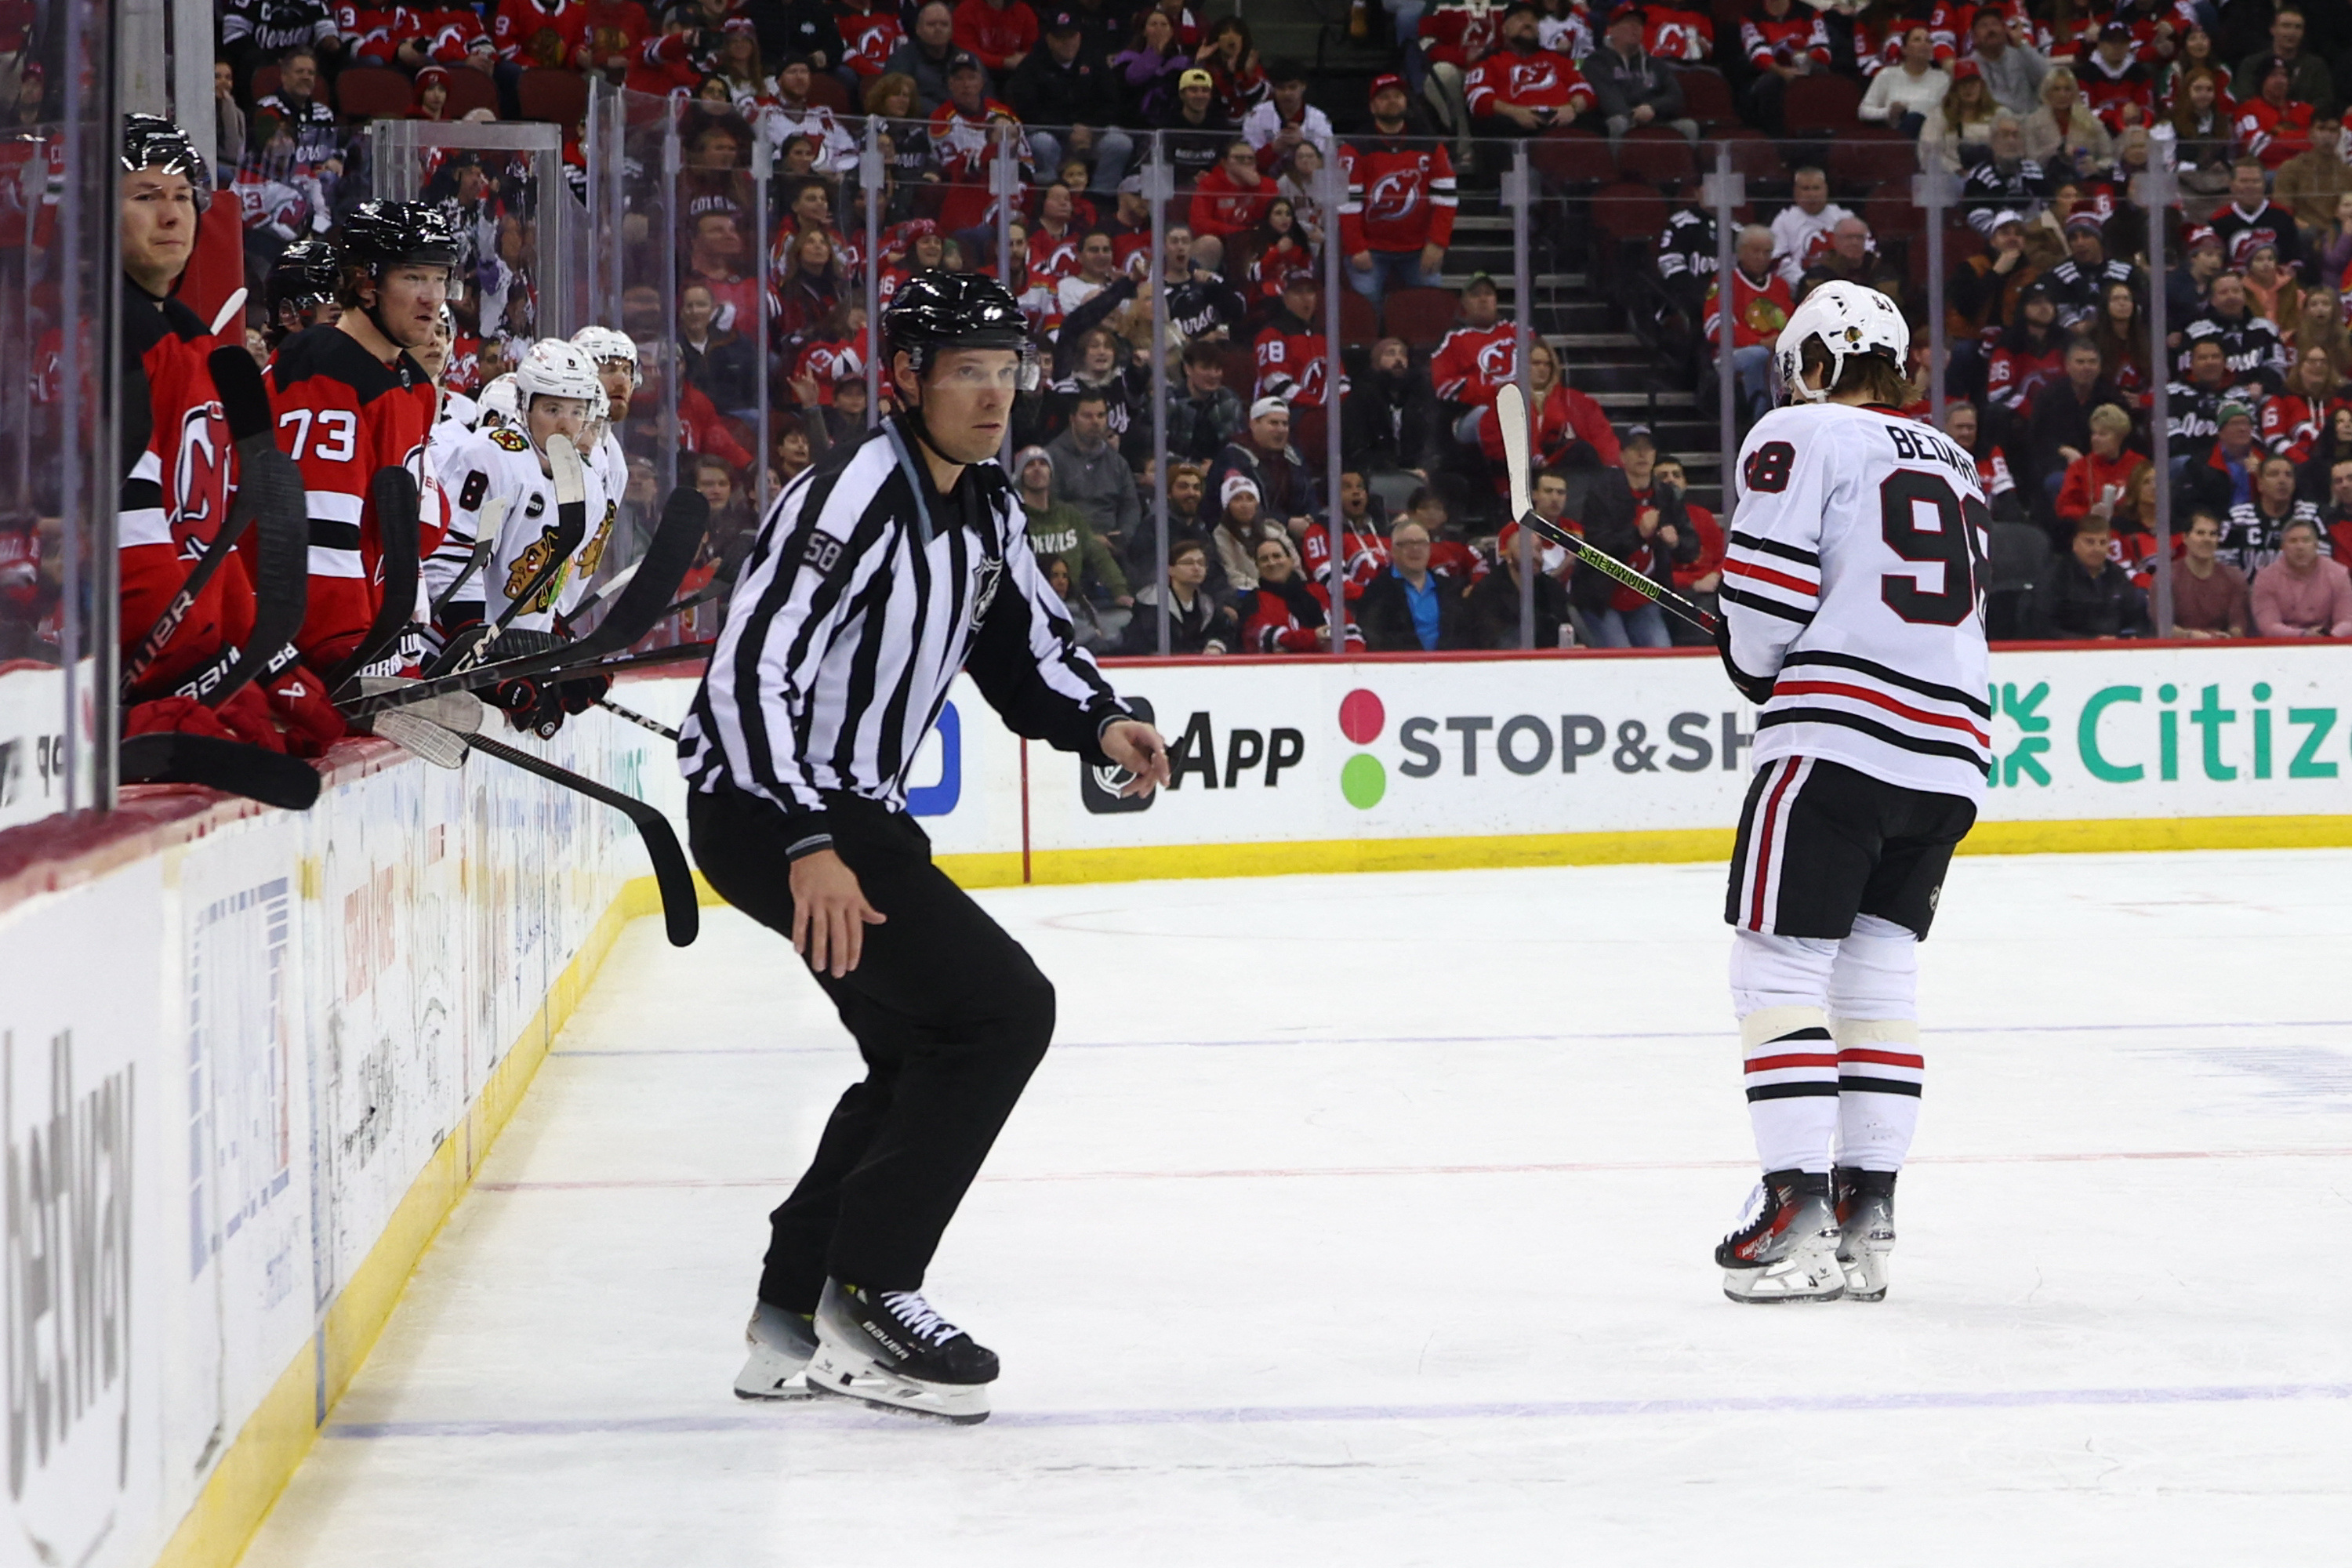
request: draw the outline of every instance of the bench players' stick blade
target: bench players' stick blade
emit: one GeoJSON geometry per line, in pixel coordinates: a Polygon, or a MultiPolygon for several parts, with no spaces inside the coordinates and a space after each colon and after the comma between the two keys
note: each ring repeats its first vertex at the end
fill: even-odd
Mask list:
{"type": "MultiPolygon", "coordinates": [[[[469,691],[450,691],[415,700],[399,710],[411,712],[446,731],[460,734],[478,733],[488,710],[478,697],[469,691]]],[[[362,677],[356,685],[360,697],[365,698],[419,686],[422,682],[404,677],[362,677]]]]}
{"type": "Polygon", "coordinates": [[[402,465],[386,465],[377,470],[370,485],[376,515],[383,576],[380,606],[358,647],[324,678],[331,692],[341,690],[359,671],[380,660],[398,644],[415,619],[417,584],[420,571],[421,498],[415,477],[402,465]]]}
{"type": "Polygon", "coordinates": [[[1532,510],[1530,436],[1525,396],[1516,383],[1507,383],[1498,391],[1494,408],[1505,453],[1511,517],[1523,518],[1532,510]]]}
{"type": "Polygon", "coordinates": [[[394,710],[373,716],[370,721],[373,733],[394,743],[430,765],[449,770],[463,768],[467,750],[465,737],[444,729],[409,710],[394,710]]]}
{"type": "Polygon", "coordinates": [[[320,790],[320,775],[307,762],[248,744],[208,736],[169,732],[132,736],[122,741],[119,752],[119,776],[124,783],[180,783],[202,785],[285,809],[305,812],[315,804],[320,790]]]}

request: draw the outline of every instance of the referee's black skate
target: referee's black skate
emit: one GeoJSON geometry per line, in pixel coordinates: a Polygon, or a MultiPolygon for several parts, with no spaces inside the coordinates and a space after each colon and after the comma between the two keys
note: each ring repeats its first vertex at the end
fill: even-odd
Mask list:
{"type": "Polygon", "coordinates": [[[813,1396],[803,1374],[818,1345],[812,1318],[759,1300],[745,1331],[748,1357],[733,1385],[740,1399],[801,1400],[813,1396]]]}
{"type": "Polygon", "coordinates": [[[1829,1174],[1791,1170],[1766,1173],[1736,1228],[1716,1249],[1716,1261],[1725,1268],[1724,1293],[1734,1301],[1755,1304],[1838,1300],[1846,1291],[1846,1277],[1838,1258],[1841,1236],[1829,1174]]]}
{"type": "Polygon", "coordinates": [[[1840,1166],[1835,1172],[1836,1210],[1841,1227],[1837,1257],[1846,1281],[1846,1300],[1871,1302],[1882,1300],[1887,1292],[1890,1258],[1895,1242],[1892,1199],[1897,1173],[1840,1166]]]}
{"type": "Polygon", "coordinates": [[[961,1424],[983,1422],[990,1413],[988,1386],[999,1374],[998,1357],[946,1320],[916,1291],[872,1291],[828,1279],[814,1320],[817,1345],[805,1376],[811,1391],[961,1424]]]}

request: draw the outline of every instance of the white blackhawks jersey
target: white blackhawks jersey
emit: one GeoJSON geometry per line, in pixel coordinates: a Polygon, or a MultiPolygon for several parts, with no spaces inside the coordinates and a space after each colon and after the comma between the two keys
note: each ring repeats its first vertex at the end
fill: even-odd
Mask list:
{"type": "Polygon", "coordinates": [[[1989,544],[1989,516],[1976,465],[1966,452],[1928,426],[1886,409],[1827,404],[1780,407],[1758,422],[1741,448],[1742,490],[1726,556],[1720,596],[1730,628],[1733,660],[1743,672],[1778,678],[1759,721],[1755,763],[1793,755],[1832,760],[1895,785],[1980,800],[1991,764],[1987,644],[1978,583],[1989,544]]]}
{"type": "Polygon", "coordinates": [[[595,445],[582,453],[583,464],[604,485],[606,497],[617,505],[626,490],[628,459],[618,437],[608,423],[595,445]]]}
{"type": "MultiPolygon", "coordinates": [[[[425,575],[430,596],[437,600],[466,567],[487,527],[497,530],[489,557],[452,602],[450,619],[459,605],[480,604],[484,619],[496,620],[545,563],[558,523],[556,496],[535,447],[518,431],[502,428],[474,433],[438,450],[442,488],[449,497],[450,521],[443,545],[426,563],[425,575]]],[[[520,629],[550,630],[556,612],[577,605],[602,559],[618,510],[594,467],[583,463],[587,508],[587,533],[569,563],[509,624],[520,629]]]]}

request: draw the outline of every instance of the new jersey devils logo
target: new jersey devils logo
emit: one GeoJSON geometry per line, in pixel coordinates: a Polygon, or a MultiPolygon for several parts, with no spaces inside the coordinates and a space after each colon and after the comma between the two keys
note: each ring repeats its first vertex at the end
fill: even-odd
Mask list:
{"type": "Polygon", "coordinates": [[[1556,79],[1553,68],[1549,63],[1538,62],[1531,64],[1515,64],[1510,68],[1511,99],[1516,101],[1534,92],[1549,89],[1556,79]]]}
{"type": "Polygon", "coordinates": [[[1515,340],[1509,336],[1504,336],[1481,347],[1476,356],[1476,363],[1480,377],[1491,384],[1499,384],[1516,379],[1515,340]]]}
{"type": "Polygon", "coordinates": [[[1421,198],[1421,170],[1416,168],[1384,173],[1370,185],[1364,197],[1367,220],[1393,221],[1403,219],[1415,210],[1421,198]]]}
{"type": "Polygon", "coordinates": [[[213,521],[226,503],[227,473],[215,441],[215,421],[226,420],[222,405],[215,400],[186,408],[175,453],[171,521],[176,529],[194,529],[213,521]]]}

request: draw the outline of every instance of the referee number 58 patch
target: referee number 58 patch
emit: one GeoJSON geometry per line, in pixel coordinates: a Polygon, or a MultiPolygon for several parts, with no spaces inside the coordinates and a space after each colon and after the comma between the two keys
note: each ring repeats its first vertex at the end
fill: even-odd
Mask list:
{"type": "Polygon", "coordinates": [[[843,542],[821,533],[813,533],[804,551],[803,563],[821,573],[830,572],[837,563],[843,550],[843,542]]]}

